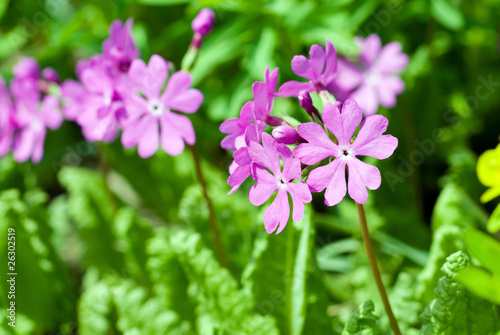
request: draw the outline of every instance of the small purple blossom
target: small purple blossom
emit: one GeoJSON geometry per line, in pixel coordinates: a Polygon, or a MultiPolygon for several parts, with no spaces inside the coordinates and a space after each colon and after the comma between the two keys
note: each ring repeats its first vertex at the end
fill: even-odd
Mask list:
{"type": "Polygon", "coordinates": [[[275,68],[271,73],[269,67],[265,71],[265,82],[254,82],[252,86],[254,101],[249,101],[242,107],[239,118],[228,119],[222,123],[219,129],[222,133],[229,134],[221,141],[221,148],[228,150],[236,150],[245,145],[244,135],[247,127],[253,124],[257,124],[260,133],[264,130],[267,118],[270,114],[273,106],[277,82],[279,68],[275,68]]]}
{"type": "Polygon", "coordinates": [[[248,148],[251,142],[260,143],[260,135],[262,131],[257,124],[253,124],[245,129],[244,138],[244,144],[236,150],[233,154],[233,161],[229,168],[230,175],[228,179],[228,183],[232,188],[227,194],[231,194],[238,190],[242,183],[250,176],[251,172],[251,165],[252,161],[250,157],[248,152],[248,148]]]}
{"type": "Polygon", "coordinates": [[[158,55],[153,55],[147,66],[140,58],[133,61],[129,71],[130,87],[125,95],[125,101],[129,118],[123,127],[122,143],[127,149],[137,145],[139,154],[143,159],[152,156],[158,149],[160,145],[167,154],[178,155],[184,150],[185,142],[192,146],[195,142],[195,133],[190,120],[186,116],[173,112],[178,111],[186,113],[193,113],[197,111],[203,100],[203,95],[196,89],[190,89],[192,81],[190,73],[182,71],[175,72],[169,79],[165,89],[162,93],[163,84],[167,78],[171,64],[158,55]]]}
{"type": "Polygon", "coordinates": [[[109,31],[109,38],[103,42],[103,56],[116,64],[117,68],[125,72],[128,71],[129,67],[133,60],[139,56],[139,52],[135,45],[134,41],[131,34],[131,30],[133,23],[133,19],[129,18],[124,24],[119,20],[115,20],[111,25],[109,31]]]}
{"type": "Polygon", "coordinates": [[[289,193],[293,203],[293,212],[292,217],[293,221],[298,221],[302,219],[304,210],[304,203],[309,203],[312,199],[311,193],[307,185],[300,180],[302,176],[300,161],[293,157],[291,150],[285,145],[279,143],[268,134],[263,132],[262,137],[263,146],[255,142],[251,142],[248,151],[250,157],[253,162],[252,169],[252,176],[257,183],[249,190],[249,197],[252,204],[258,206],[263,204],[278,190],[276,198],[266,210],[264,216],[264,222],[265,228],[268,233],[274,232],[277,228],[276,234],[280,233],[285,227],[288,221],[290,214],[290,210],[288,198],[289,193]],[[281,167],[280,158],[283,164],[283,168],[281,167]],[[297,179],[299,182],[292,182],[297,179]]]}
{"type": "Polygon", "coordinates": [[[82,132],[85,138],[91,142],[100,141],[111,142],[116,138],[121,124],[126,117],[126,114],[121,96],[116,88],[117,84],[115,78],[112,77],[103,64],[96,63],[84,69],[81,74],[81,85],[73,81],[63,83],[62,87],[63,109],[69,119],[75,119],[78,124],[82,127],[82,132]]]}
{"type": "Polygon", "coordinates": [[[326,44],[326,50],[322,47],[318,45],[312,45],[309,52],[309,59],[301,55],[295,56],[292,60],[291,64],[293,72],[297,75],[305,78],[309,80],[308,82],[289,81],[285,83],[280,87],[277,95],[283,97],[298,96],[300,91],[305,90],[308,92],[319,92],[325,89],[332,81],[335,78],[337,69],[337,59],[335,47],[327,39],[326,44]]]}
{"type": "Polygon", "coordinates": [[[325,198],[325,205],[332,206],[338,204],[344,197],[347,191],[346,178],[346,166],[348,170],[348,192],[351,198],[360,204],[364,204],[368,196],[367,188],[371,190],[377,189],[381,183],[380,171],[374,166],[363,162],[356,156],[369,156],[379,159],[385,159],[392,155],[398,144],[398,140],[391,135],[383,135],[388,125],[388,119],[381,115],[368,116],[362,123],[362,111],[354,100],[348,99],[342,104],[338,102],[334,104],[328,103],[323,110],[323,120],[325,125],[337,138],[338,144],[334,143],[328,136],[323,127],[316,123],[307,123],[299,125],[298,129],[300,136],[309,142],[297,146],[293,151],[303,164],[312,165],[331,157],[335,158],[332,162],[311,171],[308,177],[307,182],[312,192],[322,192],[326,187],[325,198]],[[355,140],[351,143],[353,135],[360,124],[361,126],[355,140]]]}
{"type": "Polygon", "coordinates": [[[57,98],[47,94],[40,103],[40,96],[36,97],[28,95],[23,99],[16,98],[14,119],[17,129],[13,144],[13,149],[14,159],[18,162],[24,162],[31,158],[34,163],[38,163],[42,158],[44,150],[43,148],[46,134],[46,128],[55,129],[59,128],[62,123],[63,119],[59,109],[59,102],[57,98]]]}
{"type": "Polygon", "coordinates": [[[401,44],[397,42],[392,42],[382,47],[380,36],[373,34],[364,39],[358,36],[357,41],[361,48],[361,52],[359,58],[361,65],[360,67],[346,59],[340,59],[339,64],[338,75],[327,88],[339,100],[344,100],[350,98],[358,102],[365,115],[371,115],[377,112],[379,104],[390,109],[396,105],[396,96],[404,91],[404,83],[397,75],[405,69],[409,59],[407,55],[403,53],[401,44]]]}

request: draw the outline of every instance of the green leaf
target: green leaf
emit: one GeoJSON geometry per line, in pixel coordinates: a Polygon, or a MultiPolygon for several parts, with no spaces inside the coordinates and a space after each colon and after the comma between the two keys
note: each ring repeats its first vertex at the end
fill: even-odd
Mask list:
{"type": "Polygon", "coordinates": [[[492,334],[498,330],[500,322],[495,306],[489,302],[470,294],[467,288],[457,282],[458,275],[465,269],[469,267],[470,262],[466,254],[460,251],[447,258],[447,262],[443,265],[442,270],[445,274],[439,281],[435,291],[437,298],[430,302],[422,315],[424,322],[421,335],[447,335],[492,334]]]}
{"type": "Polygon", "coordinates": [[[488,221],[487,226],[488,231],[493,234],[494,233],[498,232],[500,229],[500,203],[495,209],[492,214],[488,221]]]}
{"type": "Polygon", "coordinates": [[[459,227],[448,225],[442,225],[434,233],[428,261],[424,268],[418,276],[418,284],[415,290],[416,292],[416,296],[423,304],[427,304],[433,299],[434,295],[433,291],[442,275],[441,268],[446,261],[446,258],[451,254],[464,249],[464,244],[462,240],[463,231],[459,227]]]}
{"type": "Polygon", "coordinates": [[[454,225],[465,228],[472,227],[485,227],[487,223],[488,217],[482,208],[465,193],[461,187],[451,181],[442,190],[438,198],[432,214],[432,227],[434,231],[439,227],[443,225],[454,225]]]}
{"type": "Polygon", "coordinates": [[[477,230],[473,229],[468,229],[464,234],[464,242],[468,252],[474,257],[479,260],[481,264],[494,274],[500,277],[500,263],[498,260],[500,253],[500,242],[497,240],[477,230]]]}
{"type": "Polygon", "coordinates": [[[373,302],[369,300],[361,304],[356,310],[350,317],[348,321],[345,325],[342,335],[378,335],[380,332],[377,322],[379,318],[373,314],[375,308],[373,302]]]}
{"type": "Polygon", "coordinates": [[[9,190],[0,193],[0,233],[5,238],[0,239],[0,257],[4,264],[4,271],[0,272],[0,305],[7,306],[13,300],[16,304],[16,312],[35,322],[37,331],[49,331],[61,323],[71,321],[74,317],[73,307],[76,301],[74,292],[75,284],[68,274],[69,269],[60,259],[50,242],[52,231],[47,224],[47,214],[44,207],[49,196],[38,190],[31,190],[25,193],[22,199],[18,190],[9,190]],[[7,280],[15,276],[15,300],[7,299],[10,286],[7,280]],[[7,240],[9,227],[15,230],[14,239],[7,240]],[[7,255],[8,246],[15,247],[15,255],[7,255]],[[32,301],[43,301],[43,304],[37,304],[32,301]],[[14,260],[7,258],[14,256],[14,260]],[[9,273],[16,273],[16,275],[9,275],[9,273]],[[13,270],[6,267],[12,266],[13,270]]]}
{"type": "Polygon", "coordinates": [[[295,259],[291,287],[290,291],[291,297],[291,311],[290,319],[291,323],[290,327],[292,335],[300,335],[303,330],[305,321],[306,301],[306,292],[307,262],[310,256],[311,224],[311,219],[312,211],[308,205],[304,213],[303,219],[295,224],[296,226],[300,227],[300,237],[295,259]]]}
{"type": "Polygon", "coordinates": [[[500,305],[500,277],[494,276],[486,270],[474,267],[470,267],[459,272],[455,279],[465,286],[471,291],[478,296],[482,298],[490,301],[496,304],[500,305]]]}
{"type": "Polygon", "coordinates": [[[116,206],[111,199],[111,195],[106,188],[102,176],[97,172],[83,168],[69,167],[63,167],[59,173],[59,177],[60,183],[68,190],[68,196],[67,207],[70,218],[75,222],[81,244],[83,255],[83,261],[85,265],[92,265],[97,267],[104,272],[107,269],[113,269],[119,273],[123,272],[124,266],[123,255],[120,254],[116,248],[116,238],[112,235],[111,226],[114,219],[114,207],[116,206]]]}
{"type": "Polygon", "coordinates": [[[449,29],[455,31],[462,29],[465,23],[464,17],[461,11],[456,6],[451,4],[446,0],[431,0],[431,12],[435,19],[444,26],[449,29]]]}
{"type": "Polygon", "coordinates": [[[270,316],[265,316],[255,313],[255,308],[250,291],[239,289],[238,284],[228,271],[220,266],[211,250],[203,245],[201,237],[198,233],[179,230],[171,236],[170,243],[189,281],[188,296],[199,304],[196,308],[197,320],[197,329],[199,333],[210,334],[216,333],[225,334],[278,334],[274,319],[270,316]]]}

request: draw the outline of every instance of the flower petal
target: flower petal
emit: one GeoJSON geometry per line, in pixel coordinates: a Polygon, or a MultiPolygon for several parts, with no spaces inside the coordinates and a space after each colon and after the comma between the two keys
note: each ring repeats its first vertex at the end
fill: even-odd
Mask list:
{"type": "Polygon", "coordinates": [[[297,183],[288,183],[289,192],[291,196],[293,204],[293,208],[292,219],[296,222],[302,219],[304,210],[304,203],[308,203],[312,201],[312,195],[307,184],[303,182],[297,183]]]}
{"type": "Polygon", "coordinates": [[[324,106],[322,118],[327,127],[336,137],[341,148],[350,146],[353,135],[362,120],[362,112],[356,102],[351,99],[347,99],[343,104],[341,114],[338,105],[334,105],[330,103],[324,106]]]}
{"type": "Polygon", "coordinates": [[[312,80],[313,78],[313,71],[311,67],[310,61],[304,56],[302,55],[297,55],[299,56],[294,56],[291,63],[292,70],[296,75],[312,80]]]}
{"type": "Polygon", "coordinates": [[[368,195],[367,188],[374,190],[380,187],[381,181],[381,177],[380,172],[377,167],[363,162],[356,158],[352,158],[348,163],[348,168],[349,172],[348,183],[349,183],[348,190],[349,194],[357,203],[362,204],[366,202],[368,195]]]}
{"type": "MultiPolygon", "coordinates": [[[[232,188],[228,193],[228,195],[233,193],[237,190],[238,190],[242,183],[249,177],[251,173],[250,168],[251,170],[251,165],[238,166],[236,163],[236,168],[232,171],[228,179],[228,183],[232,188]]],[[[231,167],[234,167],[233,163],[231,167]]]]}
{"type": "Polygon", "coordinates": [[[362,124],[357,137],[352,145],[353,155],[361,155],[370,156],[379,159],[385,159],[392,155],[398,144],[398,139],[390,135],[381,135],[386,131],[388,124],[387,118],[381,115],[373,115],[367,117],[362,124]]]}
{"type": "Polygon", "coordinates": [[[345,196],[347,192],[347,187],[346,183],[345,172],[346,160],[337,158],[331,163],[332,175],[331,179],[328,181],[328,185],[325,192],[325,204],[328,206],[333,206],[339,203],[345,196]]]}
{"type": "Polygon", "coordinates": [[[178,71],[172,75],[167,84],[165,91],[162,96],[161,99],[167,108],[187,113],[193,113],[198,110],[203,100],[203,95],[198,89],[189,89],[192,82],[191,76],[189,73],[182,71],[178,71]]]}
{"type": "Polygon", "coordinates": [[[281,189],[280,189],[275,199],[267,209],[264,215],[264,222],[265,228],[268,234],[275,231],[279,224],[279,227],[276,234],[279,234],[285,227],[289,219],[290,211],[288,200],[287,192],[281,189]]]}
{"type": "Polygon", "coordinates": [[[403,81],[399,77],[391,75],[385,75],[379,77],[379,81],[376,87],[380,101],[381,105],[388,108],[393,108],[396,104],[396,96],[404,91],[405,86],[403,81]]]}
{"type": "Polygon", "coordinates": [[[305,90],[309,92],[314,92],[315,89],[314,89],[313,85],[309,82],[287,81],[289,82],[285,82],[279,89],[277,94],[276,92],[276,96],[281,97],[290,97],[292,96],[297,97],[300,91],[305,90]]]}
{"type": "Polygon", "coordinates": [[[309,165],[315,164],[329,157],[335,156],[338,150],[338,146],[331,141],[322,127],[318,123],[309,122],[298,126],[298,130],[301,137],[308,141],[310,143],[303,143],[294,148],[294,155],[303,163],[309,165]]]}
{"type": "Polygon", "coordinates": [[[159,129],[158,120],[154,118],[146,118],[145,125],[145,129],[144,136],[139,140],[138,147],[138,153],[140,157],[145,158],[151,157],[159,148],[159,129]]]}
{"type": "Polygon", "coordinates": [[[310,64],[312,71],[312,78],[307,78],[314,81],[319,81],[320,78],[323,72],[323,70],[325,66],[325,51],[321,46],[317,45],[312,45],[309,52],[310,60],[310,64]]]}
{"type": "Polygon", "coordinates": [[[326,40],[325,66],[324,72],[322,76],[322,81],[323,85],[327,86],[335,77],[337,72],[337,59],[336,50],[329,40],[326,40]]]}
{"type": "Polygon", "coordinates": [[[377,96],[375,87],[371,86],[367,84],[363,84],[351,94],[350,98],[356,101],[363,112],[363,115],[367,116],[377,113],[379,101],[377,96]]]}
{"type": "Polygon", "coordinates": [[[265,168],[255,168],[256,180],[257,179],[259,184],[253,185],[249,192],[249,198],[251,203],[256,206],[259,206],[265,203],[278,188],[273,176],[269,174],[265,168]],[[268,180],[271,179],[271,182],[268,180]]]}
{"type": "Polygon", "coordinates": [[[191,121],[186,116],[177,114],[171,112],[167,112],[160,117],[161,131],[161,145],[164,151],[170,155],[175,156],[183,152],[185,146],[184,141],[192,146],[195,142],[195,133],[191,121]]]}

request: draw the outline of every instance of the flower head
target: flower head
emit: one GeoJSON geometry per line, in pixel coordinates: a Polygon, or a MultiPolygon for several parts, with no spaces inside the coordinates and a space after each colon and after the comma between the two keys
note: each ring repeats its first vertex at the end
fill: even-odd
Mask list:
{"type": "Polygon", "coordinates": [[[63,110],[69,119],[74,119],[82,128],[82,132],[85,138],[90,142],[101,141],[111,142],[115,139],[119,131],[120,127],[127,115],[125,111],[121,95],[116,88],[119,81],[112,77],[106,66],[102,63],[96,62],[83,69],[80,76],[81,84],[73,81],[68,81],[62,84],[63,110]]]}
{"type": "Polygon", "coordinates": [[[304,203],[309,203],[312,199],[312,195],[308,187],[304,182],[300,181],[302,174],[299,160],[293,157],[291,150],[285,145],[279,143],[268,134],[263,132],[262,137],[263,146],[255,142],[251,142],[248,149],[249,156],[252,161],[252,176],[257,183],[250,189],[249,196],[251,203],[256,206],[260,206],[264,203],[278,190],[277,196],[265,212],[264,217],[264,224],[267,232],[270,233],[277,229],[277,233],[281,232],[287,224],[290,213],[288,194],[290,194],[293,204],[293,212],[292,217],[293,221],[298,221],[302,218],[304,210],[304,203]],[[281,168],[280,158],[283,165],[281,168]]]}
{"type": "Polygon", "coordinates": [[[221,141],[221,148],[228,150],[236,150],[245,145],[244,135],[247,127],[257,123],[257,129],[260,134],[265,127],[267,117],[271,114],[276,90],[278,73],[279,69],[277,68],[270,72],[269,66],[265,72],[265,82],[253,82],[252,89],[254,100],[246,103],[241,109],[239,118],[228,119],[222,123],[219,129],[223,133],[229,134],[221,141]]]}
{"type": "Polygon", "coordinates": [[[195,133],[189,118],[176,112],[191,113],[196,112],[202,103],[203,95],[196,89],[190,89],[192,81],[190,73],[182,71],[175,72],[169,79],[164,91],[162,91],[163,85],[168,75],[171,64],[158,55],[152,55],[147,66],[140,58],[133,61],[129,71],[130,87],[126,90],[125,103],[129,118],[125,124],[121,140],[124,147],[130,148],[138,144],[138,153],[143,158],[150,157],[156,152],[160,145],[167,154],[178,155],[184,150],[185,142],[190,145],[195,144],[195,133]]]}
{"type": "Polygon", "coordinates": [[[57,129],[62,123],[63,119],[59,109],[59,102],[57,98],[48,94],[40,101],[40,96],[36,97],[33,95],[26,95],[23,99],[17,97],[15,101],[15,112],[13,117],[17,129],[13,144],[14,159],[18,162],[24,162],[31,158],[34,163],[38,163],[42,158],[44,149],[43,149],[46,132],[46,128],[57,129]]]}
{"type": "Polygon", "coordinates": [[[307,123],[299,125],[298,129],[300,136],[308,142],[297,146],[293,151],[303,164],[312,165],[331,157],[335,158],[332,162],[311,171],[306,182],[313,192],[320,192],[326,188],[325,197],[325,204],[332,206],[340,202],[346,194],[347,190],[350,196],[359,204],[364,204],[368,196],[367,188],[373,190],[378,188],[381,183],[380,171],[376,167],[363,162],[356,156],[369,156],[379,159],[385,159],[392,155],[398,144],[397,139],[391,135],[383,135],[388,125],[388,119],[381,115],[368,116],[362,123],[362,111],[354,100],[348,99],[343,104],[339,103],[334,104],[328,103],[323,110],[323,121],[328,130],[332,132],[338,140],[338,144],[332,141],[322,127],[316,123],[307,123]],[[356,130],[361,125],[358,134],[353,142],[351,141],[356,130]],[[348,170],[348,188],[346,184],[346,166],[348,170]]]}
{"type": "Polygon", "coordinates": [[[340,100],[344,100],[350,98],[358,102],[365,115],[371,115],[377,112],[379,104],[385,107],[391,108],[395,106],[396,102],[396,96],[404,91],[404,83],[397,75],[404,70],[408,63],[408,56],[401,51],[402,47],[400,43],[396,42],[392,42],[382,47],[380,38],[377,34],[373,34],[364,39],[358,36],[357,41],[361,48],[361,53],[359,57],[361,65],[360,67],[346,59],[341,59],[339,62],[338,75],[327,88],[333,94],[340,100]]]}
{"type": "Polygon", "coordinates": [[[321,91],[332,82],[336,75],[337,67],[337,59],[335,47],[327,39],[326,44],[326,50],[322,47],[318,45],[312,45],[309,52],[310,60],[301,55],[295,56],[292,60],[291,64],[293,72],[297,75],[305,78],[309,80],[308,82],[289,81],[285,83],[279,88],[278,95],[282,97],[298,96],[299,92],[303,90],[308,92],[321,91]]]}
{"type": "Polygon", "coordinates": [[[139,56],[139,52],[135,45],[131,34],[131,30],[133,23],[133,19],[129,18],[124,24],[119,20],[115,20],[111,25],[109,31],[109,38],[103,42],[103,56],[115,63],[117,68],[125,72],[128,71],[129,67],[133,60],[139,56]]]}

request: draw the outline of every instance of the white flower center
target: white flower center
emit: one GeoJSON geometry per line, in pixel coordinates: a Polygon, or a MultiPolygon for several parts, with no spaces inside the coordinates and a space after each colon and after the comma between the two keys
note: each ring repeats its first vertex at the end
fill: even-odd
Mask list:
{"type": "Polygon", "coordinates": [[[286,189],[287,187],[287,183],[288,183],[283,176],[279,176],[276,178],[276,182],[279,189],[286,189]]]}
{"type": "Polygon", "coordinates": [[[351,160],[352,156],[352,148],[346,147],[348,146],[344,146],[339,148],[339,158],[342,159],[347,160],[351,160]]]}
{"type": "Polygon", "coordinates": [[[38,130],[42,129],[44,125],[43,125],[42,121],[36,118],[34,118],[31,122],[31,126],[34,130],[38,130]]]}
{"type": "Polygon", "coordinates": [[[154,99],[149,102],[148,109],[151,115],[155,116],[159,116],[163,114],[164,110],[164,105],[159,101],[155,99],[154,99]]]}
{"type": "Polygon", "coordinates": [[[108,92],[107,91],[104,95],[104,103],[107,107],[108,106],[111,104],[112,100],[111,94],[108,92]]]}
{"type": "Polygon", "coordinates": [[[370,71],[366,73],[366,81],[369,85],[374,86],[379,82],[379,75],[376,73],[374,73],[370,71]]]}

